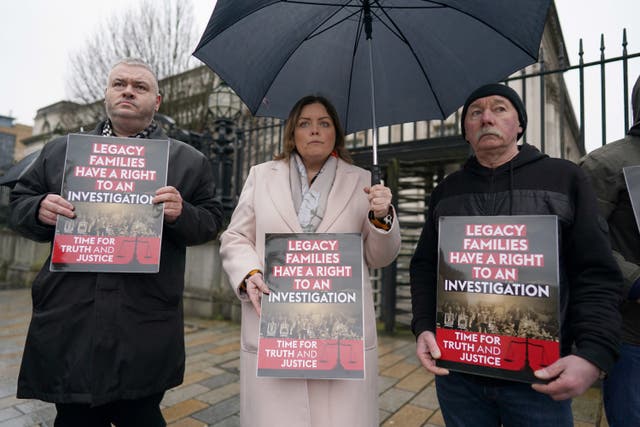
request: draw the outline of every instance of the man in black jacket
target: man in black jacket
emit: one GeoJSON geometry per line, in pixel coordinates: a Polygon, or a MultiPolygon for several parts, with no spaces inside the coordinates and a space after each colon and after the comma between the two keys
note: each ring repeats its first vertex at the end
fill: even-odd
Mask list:
{"type": "MultiPolygon", "coordinates": [[[[159,274],[72,272],[50,272],[48,260],[32,284],[33,311],[18,381],[17,397],[38,399],[56,403],[57,412],[55,426],[166,426],[159,405],[165,391],[180,384],[183,379],[185,359],[182,295],[183,291],[186,247],[204,243],[215,238],[222,224],[222,210],[215,198],[213,174],[206,158],[194,148],[175,140],[170,140],[167,185],[158,189],[151,203],[165,205],[159,274]]],[[[23,235],[37,241],[52,241],[58,215],[74,218],[74,206],[59,195],[64,167],[67,138],[63,136],[46,144],[38,158],[16,185],[11,194],[10,226],[23,235]]],[[[153,119],[161,101],[157,79],[151,68],[140,60],[126,59],[117,63],[110,72],[105,93],[106,119],[93,131],[94,135],[159,139],[169,139],[153,119]]]]}
{"type": "Polygon", "coordinates": [[[623,167],[640,166],[640,77],[638,77],[631,94],[633,124],[624,138],[607,144],[593,151],[580,162],[582,168],[590,179],[596,193],[600,212],[607,221],[610,229],[610,239],[615,256],[624,278],[623,304],[621,308],[622,320],[620,358],[603,384],[603,393],[606,415],[610,427],[630,425],[640,425],[640,387],[638,387],[640,375],[640,232],[623,172],[623,167]]]}
{"type": "Polygon", "coordinates": [[[462,134],[471,145],[475,155],[466,162],[463,169],[447,176],[432,193],[426,221],[411,264],[412,328],[417,340],[417,356],[425,368],[436,375],[436,387],[446,426],[472,426],[521,425],[525,418],[531,426],[573,426],[570,399],[582,393],[614,364],[617,354],[620,317],[617,309],[623,280],[611,253],[605,226],[599,223],[595,197],[582,171],[569,161],[550,158],[528,144],[517,145],[517,141],[526,129],[527,117],[523,103],[515,91],[505,85],[491,84],[477,89],[467,99],[462,112],[462,134]],[[438,221],[441,216],[491,216],[495,215],[554,215],[558,217],[560,285],[561,358],[549,366],[534,373],[537,378],[549,383],[534,385],[449,371],[434,364],[441,354],[434,335],[436,323],[436,295],[438,252],[438,221]]]}

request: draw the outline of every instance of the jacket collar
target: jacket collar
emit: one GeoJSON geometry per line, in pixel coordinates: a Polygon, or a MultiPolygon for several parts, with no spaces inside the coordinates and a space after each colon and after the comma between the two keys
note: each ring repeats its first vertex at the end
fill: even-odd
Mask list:
{"type": "Polygon", "coordinates": [[[475,155],[471,156],[464,165],[464,169],[479,175],[484,175],[488,176],[507,172],[512,169],[516,169],[526,164],[527,164],[549,156],[542,153],[534,146],[523,142],[518,147],[519,152],[513,159],[493,169],[485,167],[479,163],[475,155]]]}
{"type": "MultiPolygon", "coordinates": [[[[159,123],[158,125],[154,130],[149,136],[150,139],[167,139],[167,136],[162,127],[159,123]]],[[[96,127],[89,134],[101,135],[103,127],[106,122],[106,119],[97,123],[96,127]]]]}
{"type": "MultiPolygon", "coordinates": [[[[358,180],[353,177],[355,170],[352,166],[342,160],[338,159],[335,181],[332,187],[327,201],[327,205],[324,218],[318,227],[317,232],[326,232],[345,209],[357,189],[358,180]]],[[[284,161],[274,161],[271,165],[271,169],[273,173],[271,185],[268,186],[269,195],[277,211],[291,230],[298,233],[302,232],[293,203],[289,179],[289,169],[288,162],[284,161]]]]}
{"type": "Polygon", "coordinates": [[[335,180],[328,198],[324,218],[318,227],[317,232],[327,232],[334,223],[335,223],[346,208],[348,203],[356,194],[358,184],[358,180],[354,173],[356,169],[347,163],[339,159],[336,174],[335,180]]]}

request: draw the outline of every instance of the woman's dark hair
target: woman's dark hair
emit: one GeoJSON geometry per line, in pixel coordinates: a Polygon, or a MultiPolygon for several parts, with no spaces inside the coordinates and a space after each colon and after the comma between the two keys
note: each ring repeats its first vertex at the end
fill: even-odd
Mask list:
{"type": "Polygon", "coordinates": [[[324,106],[328,113],[333,123],[335,131],[335,150],[339,158],[349,163],[353,163],[351,157],[345,146],[345,136],[336,110],[332,103],[323,96],[315,95],[309,95],[300,99],[292,108],[286,121],[283,138],[283,151],[274,157],[275,160],[288,160],[292,152],[296,150],[295,141],[295,129],[303,108],[308,105],[318,103],[324,106]]]}

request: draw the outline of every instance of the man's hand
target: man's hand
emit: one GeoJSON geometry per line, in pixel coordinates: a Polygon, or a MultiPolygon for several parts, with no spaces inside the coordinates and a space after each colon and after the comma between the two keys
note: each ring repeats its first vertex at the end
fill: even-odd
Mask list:
{"type": "Polygon", "coordinates": [[[435,359],[438,359],[442,356],[438,346],[433,332],[429,331],[424,331],[418,336],[416,344],[416,354],[422,365],[430,372],[436,375],[446,375],[450,372],[445,368],[437,367],[435,363],[435,359]]]}
{"type": "Polygon", "coordinates": [[[164,203],[164,220],[168,223],[174,223],[182,213],[183,201],[179,191],[175,187],[169,186],[158,188],[155,196],[151,202],[155,204],[164,203]]]}
{"type": "Polygon", "coordinates": [[[261,300],[262,294],[269,294],[270,290],[264,281],[261,273],[257,273],[250,276],[246,281],[246,291],[259,317],[261,314],[261,300]]]}
{"type": "Polygon", "coordinates": [[[38,220],[47,225],[56,226],[57,215],[62,215],[69,218],[75,218],[74,207],[72,204],[60,196],[55,194],[48,194],[40,203],[38,214],[38,220]]]}
{"type": "Polygon", "coordinates": [[[539,392],[547,394],[555,400],[564,400],[575,397],[583,393],[598,379],[600,372],[599,368],[587,360],[575,355],[569,355],[558,360],[554,363],[546,368],[535,371],[534,374],[537,378],[545,380],[553,380],[547,384],[532,384],[533,389],[539,392]]]}

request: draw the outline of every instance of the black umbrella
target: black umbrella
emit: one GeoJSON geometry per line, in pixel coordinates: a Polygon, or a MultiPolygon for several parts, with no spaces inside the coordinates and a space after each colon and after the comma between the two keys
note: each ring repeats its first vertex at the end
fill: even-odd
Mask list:
{"type": "Polygon", "coordinates": [[[322,94],[334,103],[347,133],[369,128],[374,129],[373,149],[376,166],[376,127],[390,124],[430,119],[444,119],[461,106],[468,94],[482,84],[497,81],[536,61],[543,29],[551,0],[472,0],[218,0],[212,15],[194,55],[210,67],[237,93],[254,115],[285,118],[293,104],[305,94],[322,94]]]}
{"type": "Polygon", "coordinates": [[[26,156],[17,163],[9,168],[9,169],[4,175],[0,176],[0,186],[7,186],[13,188],[19,179],[33,163],[40,153],[40,149],[36,151],[31,153],[26,156]]]}

